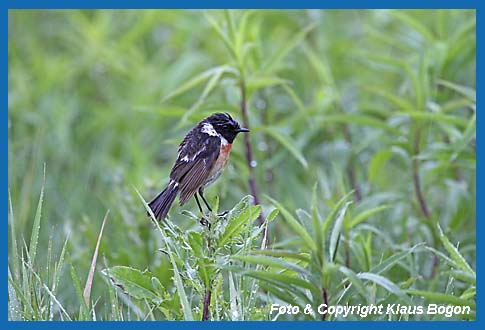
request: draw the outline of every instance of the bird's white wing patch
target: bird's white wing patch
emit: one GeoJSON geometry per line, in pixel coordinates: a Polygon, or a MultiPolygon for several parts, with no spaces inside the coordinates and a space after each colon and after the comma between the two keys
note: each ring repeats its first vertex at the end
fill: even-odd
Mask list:
{"type": "MultiPolygon", "coordinates": [[[[189,154],[187,154],[183,157],[179,160],[185,162],[194,161],[198,155],[204,151],[205,151],[206,147],[204,146],[194,154],[189,157],[189,154]]],[[[180,158],[180,155],[179,156],[180,158]]]]}
{"type": "Polygon", "coordinates": [[[217,133],[212,125],[213,124],[208,123],[204,123],[202,127],[201,132],[207,134],[211,136],[219,136],[219,134],[217,133]]]}

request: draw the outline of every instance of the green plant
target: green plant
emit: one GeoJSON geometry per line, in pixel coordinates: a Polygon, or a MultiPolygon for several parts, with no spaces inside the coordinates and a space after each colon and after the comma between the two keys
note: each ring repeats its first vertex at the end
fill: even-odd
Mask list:
{"type": "MultiPolygon", "coordinates": [[[[261,234],[270,221],[277,215],[274,211],[260,227],[252,225],[261,212],[261,206],[249,206],[250,197],[246,196],[223,217],[217,216],[218,204],[216,200],[213,212],[208,215],[209,225],[202,225],[202,231],[184,231],[169,221],[160,222],[153,221],[163,241],[163,247],[159,250],[170,259],[176,291],[172,293],[162,286],[159,280],[148,271],[142,271],[126,266],[114,266],[102,272],[131,297],[146,301],[155,310],[162,312],[167,319],[236,320],[250,319],[257,299],[254,295],[257,289],[257,283],[237,276],[230,271],[222,272],[232,262],[228,256],[244,254],[253,249],[255,245],[261,246],[261,234]],[[222,287],[229,287],[229,294],[223,292],[222,287]]],[[[184,213],[194,221],[198,222],[200,218],[188,211],[184,213]]],[[[140,194],[142,201],[146,204],[140,194]]]]}

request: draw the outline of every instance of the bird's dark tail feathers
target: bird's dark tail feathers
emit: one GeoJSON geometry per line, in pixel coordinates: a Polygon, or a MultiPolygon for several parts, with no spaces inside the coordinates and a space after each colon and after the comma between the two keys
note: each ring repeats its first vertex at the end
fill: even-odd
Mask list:
{"type": "Polygon", "coordinates": [[[148,204],[154,214],[156,219],[160,221],[164,220],[168,213],[178,193],[178,185],[175,181],[171,181],[169,185],[160,193],[148,204]]]}

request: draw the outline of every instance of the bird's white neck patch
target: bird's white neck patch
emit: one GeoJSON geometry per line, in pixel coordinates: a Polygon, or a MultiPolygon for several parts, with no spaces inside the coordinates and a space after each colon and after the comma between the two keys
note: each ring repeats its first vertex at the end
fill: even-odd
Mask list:
{"type": "Polygon", "coordinates": [[[221,144],[224,145],[229,144],[229,142],[221,135],[220,134],[221,144]]]}
{"type": "Polygon", "coordinates": [[[208,123],[204,123],[201,130],[202,133],[205,133],[211,136],[219,136],[219,134],[217,133],[212,125],[213,124],[208,123]]]}

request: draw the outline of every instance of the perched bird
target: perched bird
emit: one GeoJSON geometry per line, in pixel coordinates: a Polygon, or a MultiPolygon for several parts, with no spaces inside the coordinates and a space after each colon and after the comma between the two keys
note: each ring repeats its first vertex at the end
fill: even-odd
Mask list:
{"type": "Polygon", "coordinates": [[[240,127],[239,123],[235,120],[227,113],[216,113],[200,121],[185,137],[179,147],[177,160],[172,168],[170,175],[170,180],[167,187],[148,204],[157,220],[161,221],[166,217],[177,195],[180,193],[180,205],[184,204],[194,195],[199,209],[202,214],[204,213],[201,206],[197,194],[201,197],[208,209],[212,211],[211,207],[204,197],[203,192],[204,188],[219,178],[228,161],[233,142],[237,135],[242,132],[249,132],[248,129],[240,127]]]}

